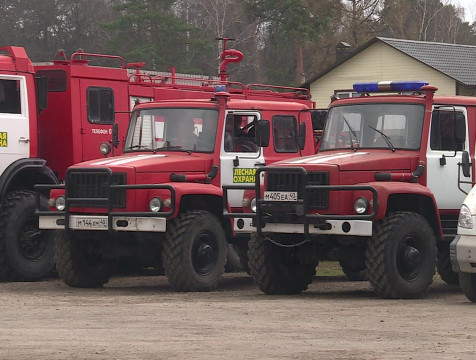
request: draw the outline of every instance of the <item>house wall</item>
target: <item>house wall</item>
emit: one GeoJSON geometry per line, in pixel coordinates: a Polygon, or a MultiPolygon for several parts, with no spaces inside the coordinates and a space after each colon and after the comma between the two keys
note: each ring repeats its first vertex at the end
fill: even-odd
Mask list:
{"type": "Polygon", "coordinates": [[[318,108],[326,108],[330,102],[330,98],[334,93],[335,90],[351,90],[354,83],[359,82],[402,80],[420,80],[427,81],[432,85],[438,87],[438,95],[456,95],[456,81],[450,77],[441,73],[382,42],[378,41],[359,53],[349,59],[322,77],[313,82],[310,86],[310,90],[313,100],[316,101],[318,108]]]}

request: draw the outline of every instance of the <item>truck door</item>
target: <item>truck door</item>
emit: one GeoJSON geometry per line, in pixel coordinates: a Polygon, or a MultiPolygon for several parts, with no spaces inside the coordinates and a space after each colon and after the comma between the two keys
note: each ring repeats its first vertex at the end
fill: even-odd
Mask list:
{"type": "MultiPolygon", "coordinates": [[[[458,165],[462,158],[462,152],[466,151],[471,155],[472,148],[469,146],[467,121],[465,121],[466,125],[466,139],[463,145],[455,144],[453,136],[455,118],[459,117],[467,119],[466,107],[450,106],[434,108],[432,116],[430,135],[430,139],[427,150],[427,185],[433,193],[436,199],[437,204],[440,210],[459,210],[466,195],[461,191],[458,190],[458,172],[462,172],[458,165]]],[[[469,192],[471,189],[471,184],[462,184],[462,188],[469,192]]],[[[468,178],[464,178],[462,173],[460,173],[461,179],[472,180],[468,178]]]]}
{"type": "Polygon", "coordinates": [[[123,81],[102,81],[85,79],[81,79],[80,83],[81,99],[81,111],[82,161],[98,158],[102,156],[99,151],[99,145],[104,142],[109,142],[111,139],[113,121],[119,122],[119,138],[121,142],[116,154],[122,149],[122,143],[128,126],[130,101],[128,97],[128,83],[123,81]]]}
{"type": "Polygon", "coordinates": [[[22,76],[14,76],[2,75],[0,78],[0,155],[1,153],[0,169],[1,173],[12,163],[17,160],[23,158],[28,158],[30,153],[29,114],[28,101],[28,97],[26,85],[26,79],[22,76]]]}
{"type": "MultiPolygon", "coordinates": [[[[257,121],[261,119],[259,112],[228,111],[226,118],[225,129],[220,156],[221,156],[221,185],[232,185],[253,184],[255,181],[255,174],[257,166],[264,165],[264,160],[263,149],[258,147],[255,135],[255,126],[257,121]]],[[[230,207],[242,208],[243,190],[234,190],[228,192],[230,207]]]]}

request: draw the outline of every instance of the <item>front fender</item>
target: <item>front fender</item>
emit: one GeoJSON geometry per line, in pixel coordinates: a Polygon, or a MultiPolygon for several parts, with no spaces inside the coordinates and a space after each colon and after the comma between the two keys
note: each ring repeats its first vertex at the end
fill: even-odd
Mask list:
{"type": "MultiPolygon", "coordinates": [[[[425,217],[430,224],[441,236],[442,232],[439,213],[435,197],[429,188],[418,183],[398,182],[372,182],[366,184],[375,188],[378,194],[379,207],[374,221],[377,221],[385,217],[387,213],[395,209],[390,208],[391,199],[400,196],[403,198],[405,197],[410,200],[420,200],[418,204],[408,203],[408,209],[418,208],[420,213],[425,217]],[[422,206],[423,202],[425,205],[423,210],[422,206]]],[[[406,210],[405,208],[400,210],[406,210]]]]}

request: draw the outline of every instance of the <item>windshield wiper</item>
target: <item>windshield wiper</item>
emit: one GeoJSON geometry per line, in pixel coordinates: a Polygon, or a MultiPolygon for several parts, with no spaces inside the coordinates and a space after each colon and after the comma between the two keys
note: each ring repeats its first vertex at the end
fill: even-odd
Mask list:
{"type": "Polygon", "coordinates": [[[395,148],[391,142],[390,139],[390,137],[386,135],[386,134],[379,130],[369,125],[367,126],[372,129],[382,135],[387,144],[392,151],[393,152],[395,152],[395,148]]]}
{"type": "Polygon", "coordinates": [[[352,137],[352,135],[354,136],[356,140],[358,139],[355,131],[350,125],[348,121],[345,116],[346,115],[343,115],[343,119],[345,123],[348,127],[350,131],[349,133],[350,145],[352,150],[355,151],[358,149],[354,148],[352,137]]]}
{"type": "Polygon", "coordinates": [[[141,149],[146,149],[151,150],[148,146],[144,145],[131,145],[133,146],[129,146],[126,150],[141,149]]]}

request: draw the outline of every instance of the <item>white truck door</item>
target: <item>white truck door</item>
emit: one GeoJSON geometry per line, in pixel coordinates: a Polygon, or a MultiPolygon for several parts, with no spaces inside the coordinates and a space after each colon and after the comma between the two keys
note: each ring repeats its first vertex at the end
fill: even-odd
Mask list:
{"type": "MultiPolygon", "coordinates": [[[[221,173],[221,185],[252,185],[255,181],[255,173],[258,166],[264,165],[264,160],[263,149],[258,147],[255,135],[255,127],[258,120],[260,120],[260,113],[256,112],[242,111],[228,111],[226,118],[225,130],[223,136],[222,146],[220,151],[221,173]]],[[[235,208],[242,208],[243,190],[229,190],[228,197],[230,207],[235,208]]]]}
{"type": "MultiPolygon", "coordinates": [[[[459,146],[454,143],[453,136],[455,117],[464,117],[465,121],[467,117],[466,108],[459,106],[438,107],[433,110],[429,141],[427,151],[427,185],[434,194],[439,210],[451,210],[460,209],[462,203],[466,195],[458,189],[458,174],[464,181],[471,181],[470,177],[465,179],[458,164],[461,162],[463,151],[467,151],[470,155],[473,149],[469,146],[467,120],[466,122],[466,139],[463,146],[459,146]]],[[[467,192],[473,187],[469,184],[462,184],[462,188],[467,192]]]]}
{"type": "Polygon", "coordinates": [[[26,84],[26,80],[23,76],[7,75],[0,75],[0,171],[1,173],[12,163],[20,159],[29,157],[30,153],[29,115],[28,100],[28,96],[26,84]]]}

